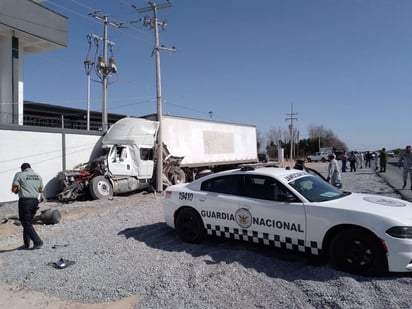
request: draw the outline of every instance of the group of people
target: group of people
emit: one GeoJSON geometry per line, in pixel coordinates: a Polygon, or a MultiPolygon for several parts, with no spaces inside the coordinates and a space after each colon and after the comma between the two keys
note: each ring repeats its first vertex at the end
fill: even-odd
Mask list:
{"type": "MultiPolygon", "coordinates": [[[[342,172],[346,172],[347,168],[347,162],[349,161],[350,172],[356,172],[357,169],[365,167],[366,168],[371,168],[371,161],[372,161],[374,157],[374,153],[368,151],[364,153],[360,152],[356,152],[352,151],[349,155],[343,154],[342,157],[342,166],[341,170],[342,172]]],[[[377,169],[378,161],[375,161],[375,169],[377,169]]]]}
{"type": "MultiPolygon", "coordinates": [[[[372,152],[368,151],[364,155],[360,152],[354,154],[353,150],[347,158],[344,154],[342,157],[342,166],[341,171],[346,173],[346,164],[348,160],[350,164],[350,172],[356,172],[357,165],[363,168],[363,164],[365,161],[365,167],[371,168],[370,160],[371,161],[373,157],[372,152]]],[[[402,176],[403,184],[402,189],[406,189],[408,174],[410,179],[410,188],[412,191],[412,156],[411,145],[406,146],[404,151],[400,154],[398,164],[399,168],[403,167],[403,171],[402,176]]],[[[328,167],[328,172],[327,181],[338,187],[341,187],[341,176],[335,154],[331,153],[328,157],[329,164],[328,167]]],[[[386,172],[387,158],[387,153],[385,148],[382,148],[377,157],[375,161],[375,170],[379,170],[379,172],[386,172]]]]}

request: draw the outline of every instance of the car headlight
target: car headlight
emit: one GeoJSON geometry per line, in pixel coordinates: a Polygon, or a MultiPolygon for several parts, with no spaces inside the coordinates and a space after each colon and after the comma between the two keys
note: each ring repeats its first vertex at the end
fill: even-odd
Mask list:
{"type": "Polygon", "coordinates": [[[408,238],[412,239],[412,227],[410,226],[396,226],[387,230],[386,233],[393,237],[400,238],[408,238]]]}

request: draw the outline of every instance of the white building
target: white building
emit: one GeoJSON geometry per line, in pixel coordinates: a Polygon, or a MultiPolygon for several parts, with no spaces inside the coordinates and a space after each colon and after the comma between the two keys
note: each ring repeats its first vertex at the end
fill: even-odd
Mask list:
{"type": "Polygon", "coordinates": [[[33,1],[29,0],[0,0],[0,124],[17,124],[22,125],[23,121],[23,92],[24,80],[23,75],[24,55],[52,50],[60,48],[67,47],[67,39],[68,35],[67,31],[68,21],[67,17],[57,13],[39,4],[42,0],[33,1]]]}

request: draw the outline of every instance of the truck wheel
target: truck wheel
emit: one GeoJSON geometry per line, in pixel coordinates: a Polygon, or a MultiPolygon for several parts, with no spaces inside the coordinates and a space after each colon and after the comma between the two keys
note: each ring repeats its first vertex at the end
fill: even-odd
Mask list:
{"type": "Polygon", "coordinates": [[[307,159],[309,163],[313,161],[309,158],[307,159]]]}
{"type": "Polygon", "coordinates": [[[373,234],[360,229],[351,229],[342,231],[335,236],[331,243],[329,253],[331,265],[337,269],[356,274],[374,276],[379,276],[384,274],[388,271],[387,258],[380,240],[373,234]]]}
{"type": "Polygon", "coordinates": [[[178,214],[175,222],[176,230],[178,235],[184,242],[193,243],[200,243],[204,237],[205,233],[203,222],[197,211],[191,208],[183,208],[178,214]]]}
{"type": "Polygon", "coordinates": [[[173,185],[181,183],[185,183],[186,181],[186,177],[185,172],[181,169],[175,169],[173,172],[173,173],[170,178],[171,182],[173,185]]]}
{"type": "Polygon", "coordinates": [[[89,190],[92,198],[95,199],[111,198],[113,195],[113,189],[109,181],[103,176],[99,176],[92,178],[92,179],[90,183],[89,190]]]}

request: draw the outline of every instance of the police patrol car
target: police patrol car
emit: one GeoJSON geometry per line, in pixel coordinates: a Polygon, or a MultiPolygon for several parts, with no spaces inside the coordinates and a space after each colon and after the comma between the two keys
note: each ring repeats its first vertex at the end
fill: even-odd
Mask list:
{"type": "Polygon", "coordinates": [[[275,167],[261,167],[257,165],[246,165],[239,169],[212,174],[196,180],[191,183],[179,184],[166,188],[163,204],[165,221],[170,227],[175,228],[179,237],[185,242],[198,243],[207,235],[217,236],[246,241],[328,258],[331,265],[337,269],[364,275],[382,275],[389,271],[394,272],[412,272],[412,203],[398,199],[374,195],[345,192],[336,188],[315,175],[300,170],[275,167]]]}

